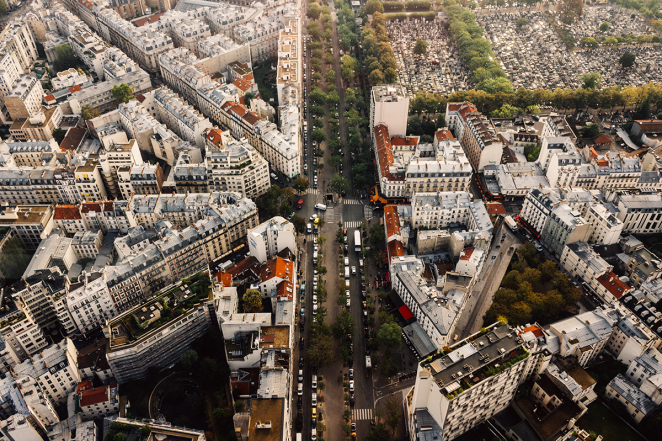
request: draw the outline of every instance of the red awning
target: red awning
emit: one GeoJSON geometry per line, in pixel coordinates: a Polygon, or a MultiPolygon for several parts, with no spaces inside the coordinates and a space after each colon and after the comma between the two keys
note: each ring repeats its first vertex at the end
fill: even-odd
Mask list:
{"type": "Polygon", "coordinates": [[[410,319],[414,316],[406,305],[402,305],[398,310],[403,317],[405,321],[410,319]]]}

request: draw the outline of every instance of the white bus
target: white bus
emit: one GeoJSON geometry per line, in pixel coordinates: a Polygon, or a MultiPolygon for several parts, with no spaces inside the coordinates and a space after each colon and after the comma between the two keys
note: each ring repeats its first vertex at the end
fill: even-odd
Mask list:
{"type": "Polygon", "coordinates": [[[356,229],[354,233],[355,251],[358,252],[362,251],[361,250],[361,235],[360,230],[356,229]]]}

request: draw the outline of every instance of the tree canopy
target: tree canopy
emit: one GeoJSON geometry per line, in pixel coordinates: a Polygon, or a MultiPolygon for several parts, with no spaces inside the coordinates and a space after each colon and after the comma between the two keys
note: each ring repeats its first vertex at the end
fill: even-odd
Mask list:
{"type": "Polygon", "coordinates": [[[113,86],[112,91],[111,89],[111,94],[118,104],[126,103],[134,98],[133,89],[128,85],[122,82],[121,84],[113,86]]]}
{"type": "Polygon", "coordinates": [[[349,189],[349,183],[341,174],[336,173],[332,177],[330,181],[329,186],[332,191],[337,194],[342,195],[346,194],[349,189]]]}
{"type": "Polygon", "coordinates": [[[80,59],[76,56],[72,48],[69,44],[61,44],[55,47],[55,52],[56,58],[53,62],[53,68],[56,73],[66,70],[70,68],[76,68],[82,63],[80,59]]]}
{"type": "Polygon", "coordinates": [[[579,77],[580,83],[581,81],[583,89],[599,89],[601,85],[602,81],[602,75],[598,72],[591,72],[583,74],[579,77]]]}
{"type": "Polygon", "coordinates": [[[636,59],[636,55],[630,52],[625,52],[619,59],[619,63],[623,66],[621,67],[627,68],[632,67],[634,64],[636,59]]]}
{"type": "Polygon", "coordinates": [[[419,38],[416,42],[413,50],[414,54],[421,55],[425,55],[427,52],[427,42],[424,40],[419,38]]]}
{"type": "Polygon", "coordinates": [[[262,299],[262,295],[259,290],[251,289],[247,289],[242,298],[244,312],[250,313],[251,312],[261,312],[263,309],[262,299]]]}

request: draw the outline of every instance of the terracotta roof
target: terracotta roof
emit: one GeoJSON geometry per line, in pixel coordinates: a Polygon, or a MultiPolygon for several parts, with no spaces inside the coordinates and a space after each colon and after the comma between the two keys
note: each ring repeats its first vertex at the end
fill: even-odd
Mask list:
{"type": "Polygon", "coordinates": [[[590,153],[590,157],[593,158],[597,158],[598,156],[598,155],[594,148],[592,147],[589,148],[590,153]]]}
{"type": "Polygon", "coordinates": [[[277,297],[285,297],[291,300],[293,299],[293,295],[294,289],[292,282],[284,280],[277,285],[277,297]]]}
{"type": "Polygon", "coordinates": [[[231,287],[232,285],[232,274],[229,273],[224,271],[219,272],[213,275],[219,283],[226,287],[231,287]]]}
{"type": "Polygon", "coordinates": [[[259,261],[253,256],[249,256],[251,257],[246,258],[232,266],[227,271],[233,278],[237,278],[237,276],[243,275],[246,271],[255,269],[257,272],[259,265],[259,261]]]}
{"type": "Polygon", "coordinates": [[[639,124],[640,131],[641,130],[662,130],[662,120],[635,120],[635,122],[639,124]]]}
{"type": "Polygon", "coordinates": [[[287,261],[281,257],[277,257],[262,265],[260,272],[260,281],[264,282],[276,277],[283,279],[287,278],[292,280],[294,275],[293,261],[287,261]]]}
{"type": "Polygon", "coordinates": [[[618,299],[628,291],[632,288],[622,281],[612,272],[608,272],[598,278],[599,283],[608,291],[618,299]]]}
{"type": "Polygon", "coordinates": [[[438,142],[439,141],[440,142],[448,140],[453,140],[455,139],[450,130],[446,129],[440,129],[435,132],[435,136],[438,142]]]}
{"type": "Polygon", "coordinates": [[[471,248],[464,249],[462,252],[462,254],[459,260],[469,260],[473,253],[474,249],[474,247],[469,247],[471,248]]]}
{"type": "Polygon", "coordinates": [[[49,94],[44,97],[45,101],[49,102],[50,101],[54,101],[55,99],[54,95],[53,94],[49,94]]]}
{"type": "Polygon", "coordinates": [[[387,248],[389,261],[395,257],[400,257],[405,256],[405,252],[404,245],[400,241],[396,240],[392,240],[392,241],[388,243],[387,248]]]}
{"type": "Polygon", "coordinates": [[[140,103],[143,103],[144,102],[146,98],[143,94],[140,94],[135,97],[140,103]]]}
{"type": "Polygon", "coordinates": [[[246,74],[242,76],[242,78],[252,83],[254,82],[254,76],[252,72],[247,74],[246,74]]]}
{"type": "Polygon", "coordinates": [[[83,407],[98,404],[109,400],[108,389],[117,387],[116,383],[95,388],[79,391],[80,402],[80,406],[83,407]]]}
{"type": "Polygon", "coordinates": [[[502,203],[496,202],[487,202],[486,205],[487,205],[488,213],[494,215],[503,214],[507,213],[502,203]]]}
{"type": "Polygon", "coordinates": [[[375,128],[374,132],[375,142],[377,146],[377,155],[378,165],[381,171],[381,175],[390,181],[404,181],[405,179],[404,173],[391,174],[389,167],[394,161],[394,157],[392,151],[391,141],[387,126],[379,123],[375,128]]]}
{"type": "Polygon", "coordinates": [[[406,137],[395,137],[391,138],[391,145],[399,145],[416,146],[418,143],[419,137],[417,136],[408,136],[406,137]]]}
{"type": "Polygon", "coordinates": [[[55,207],[53,219],[57,220],[82,219],[79,209],[78,205],[58,205],[55,207]]]}
{"type": "Polygon", "coordinates": [[[471,103],[466,101],[461,103],[448,103],[448,111],[458,111],[460,114],[463,120],[466,120],[466,114],[468,113],[477,112],[477,108],[471,103]]]}
{"type": "Polygon", "coordinates": [[[213,129],[211,130],[210,130],[206,137],[207,140],[214,145],[218,147],[222,145],[222,130],[218,129],[213,129]]]}
{"type": "Polygon", "coordinates": [[[396,205],[386,205],[384,208],[384,214],[387,242],[390,237],[396,235],[400,235],[400,221],[396,205]]]}
{"type": "Polygon", "coordinates": [[[87,134],[87,129],[85,128],[71,127],[67,132],[65,136],[60,145],[60,149],[64,151],[77,149],[81,144],[87,134]]]}
{"type": "Polygon", "coordinates": [[[609,137],[603,134],[595,138],[593,138],[594,143],[597,144],[609,144],[613,141],[609,137]]]}
{"type": "Polygon", "coordinates": [[[160,13],[147,17],[141,18],[137,20],[133,21],[134,26],[139,27],[140,27],[148,23],[154,23],[158,21],[161,16],[165,14],[165,11],[164,13],[160,13]]]}
{"type": "Polygon", "coordinates": [[[607,160],[596,160],[596,164],[599,166],[604,167],[608,166],[609,164],[607,160]]]}
{"type": "Polygon", "coordinates": [[[250,81],[247,80],[241,77],[235,80],[232,84],[242,91],[245,92],[249,89],[250,89],[251,85],[250,81]]]}
{"type": "Polygon", "coordinates": [[[95,212],[99,213],[103,211],[102,210],[101,203],[97,202],[83,202],[81,205],[81,213],[95,212]]]}
{"type": "Polygon", "coordinates": [[[248,110],[243,117],[244,120],[252,126],[253,125],[262,119],[260,116],[253,112],[249,111],[248,110]]]}
{"type": "Polygon", "coordinates": [[[68,88],[72,94],[78,91],[81,91],[82,89],[80,85],[76,85],[68,88]]]}
{"type": "Polygon", "coordinates": [[[540,337],[543,336],[543,332],[542,331],[538,326],[534,325],[530,326],[529,326],[523,329],[523,332],[532,332],[536,337],[540,337]]]}

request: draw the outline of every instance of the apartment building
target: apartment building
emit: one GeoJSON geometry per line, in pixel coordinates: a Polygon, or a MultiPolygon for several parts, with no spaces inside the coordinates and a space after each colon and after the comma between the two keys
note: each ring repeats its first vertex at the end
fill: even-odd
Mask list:
{"type": "Polygon", "coordinates": [[[197,46],[194,52],[196,52],[198,57],[202,59],[213,58],[215,67],[217,72],[221,72],[225,71],[230,63],[237,62],[251,64],[250,48],[250,44],[237,44],[224,33],[220,32],[202,39],[197,42],[197,46]]]}
{"type": "Polygon", "coordinates": [[[543,125],[541,136],[541,140],[548,137],[569,137],[574,142],[577,138],[570,126],[567,122],[565,116],[563,116],[552,113],[541,118],[543,125]]]}
{"type": "Polygon", "coordinates": [[[244,197],[254,199],[265,193],[270,185],[270,173],[269,164],[255,148],[246,142],[238,141],[232,138],[224,143],[221,130],[213,129],[208,132],[206,139],[207,153],[204,163],[206,167],[207,185],[210,191],[230,191],[239,193],[244,197]]]}
{"type": "Polygon", "coordinates": [[[302,75],[303,74],[300,21],[299,19],[286,21],[285,27],[279,31],[278,44],[278,57],[276,79],[276,85],[279,107],[294,105],[299,106],[302,99],[301,92],[303,84],[302,75]]]}
{"type": "Polygon", "coordinates": [[[189,349],[192,342],[207,332],[213,320],[213,302],[194,298],[183,305],[178,302],[179,297],[183,300],[188,287],[180,283],[157,295],[151,300],[137,306],[107,322],[104,328],[104,333],[108,341],[107,358],[115,377],[120,384],[133,380],[146,378],[149,369],[153,367],[165,367],[179,360],[180,356],[189,349]],[[127,321],[135,319],[144,331],[139,335],[135,335],[127,321]],[[179,310],[181,314],[175,313],[168,317],[163,309],[166,304],[175,312],[179,310]],[[164,321],[157,321],[158,317],[168,318],[164,321]]]}
{"type": "Polygon", "coordinates": [[[563,269],[573,277],[585,282],[585,287],[595,294],[598,290],[598,278],[604,274],[612,272],[613,266],[606,262],[598,253],[594,251],[592,246],[585,242],[581,241],[566,244],[566,245],[559,261],[563,269]]]}
{"type": "MultiPolygon", "coordinates": [[[[198,89],[198,107],[201,112],[216,124],[222,124],[222,121],[230,122],[222,107],[227,101],[239,102],[239,92],[237,87],[232,84],[221,84],[215,81],[213,81],[204,85],[198,89]]],[[[228,124],[224,124],[225,128],[229,128],[228,124]]]]}
{"type": "Polygon", "coordinates": [[[78,384],[74,397],[74,401],[76,413],[80,415],[83,421],[91,421],[105,416],[116,415],[119,411],[119,404],[118,385],[115,383],[94,387],[91,381],[87,380],[78,384]]]}
{"type": "MultiPolygon", "coordinates": [[[[122,194],[119,185],[119,181],[118,170],[120,169],[143,165],[143,161],[137,141],[134,139],[126,140],[126,133],[118,131],[114,133],[118,134],[122,133],[120,137],[104,135],[106,133],[103,129],[99,140],[105,139],[106,143],[105,149],[99,152],[99,160],[101,167],[101,171],[105,186],[110,196],[119,199],[122,194]]],[[[122,196],[122,199],[128,199],[122,196]]]]}
{"type": "Polygon", "coordinates": [[[650,348],[644,353],[635,359],[629,364],[628,369],[624,376],[641,390],[648,397],[657,405],[662,404],[662,382],[660,378],[660,373],[662,373],[662,356],[658,349],[650,348]]]}
{"type": "Polygon", "coordinates": [[[541,233],[541,240],[549,250],[557,256],[561,256],[564,248],[566,244],[581,241],[586,242],[590,236],[591,230],[590,225],[583,219],[578,211],[571,209],[567,204],[561,204],[552,208],[541,233]]]}
{"type": "Polygon", "coordinates": [[[585,367],[605,349],[618,318],[617,311],[613,308],[598,308],[598,309],[577,315],[550,325],[549,332],[559,338],[559,353],[561,357],[573,358],[579,366],[585,367]]]}
{"type": "Polygon", "coordinates": [[[202,148],[205,143],[205,132],[212,127],[212,123],[201,113],[176,94],[166,87],[161,87],[155,91],[154,96],[159,115],[159,119],[175,132],[183,139],[194,144],[198,147],[202,148]]]}
{"type": "MultiPolygon", "coordinates": [[[[550,167],[558,166],[559,164],[558,158],[554,161],[555,156],[565,157],[566,154],[573,158],[576,156],[581,162],[581,158],[577,149],[572,139],[566,136],[561,137],[551,136],[546,137],[542,138],[541,149],[538,158],[535,162],[540,166],[541,170],[549,175],[550,173],[550,167]]],[[[556,180],[550,185],[555,185],[556,180]]],[[[560,162],[562,166],[564,163],[560,162]]]]}
{"type": "Polygon", "coordinates": [[[142,16],[146,14],[146,7],[145,0],[109,0],[109,5],[124,19],[130,19],[142,16]]]}
{"type": "Polygon", "coordinates": [[[77,86],[84,87],[91,85],[91,79],[85,74],[80,72],[74,68],[70,68],[68,69],[57,73],[56,77],[52,78],[51,82],[53,86],[53,90],[57,91],[65,88],[77,86]]]}
{"type": "Polygon", "coordinates": [[[50,163],[52,159],[56,157],[56,153],[60,150],[56,141],[52,139],[47,141],[35,141],[19,142],[11,141],[0,144],[0,151],[9,153],[14,163],[7,162],[5,166],[9,169],[16,167],[31,167],[36,168],[40,166],[44,163],[50,163]]]}
{"type": "Polygon", "coordinates": [[[128,209],[129,201],[113,201],[109,202],[84,202],[79,205],[79,211],[86,230],[100,230],[105,234],[109,232],[116,232],[122,234],[127,234],[130,229],[136,226],[136,222],[128,209]]]}
{"type": "Polygon", "coordinates": [[[156,164],[145,164],[137,166],[127,167],[123,167],[118,170],[120,192],[123,200],[129,200],[132,194],[159,194],[163,185],[164,180],[163,171],[158,163],[156,164]]]}
{"type": "Polygon", "coordinates": [[[423,435],[429,438],[436,436],[448,440],[452,440],[499,412],[508,406],[513,398],[518,386],[527,378],[531,366],[544,356],[543,352],[536,352],[537,345],[536,340],[526,341],[509,327],[496,325],[490,327],[485,335],[477,334],[451,347],[451,352],[426,363],[418,368],[415,386],[405,400],[405,418],[411,441],[419,440],[423,435]]]}
{"type": "Polygon", "coordinates": [[[386,85],[374,86],[371,91],[370,114],[370,122],[371,138],[375,139],[375,128],[379,125],[386,126],[392,136],[402,136],[406,135],[406,131],[410,100],[404,88],[399,85],[386,85]]]}
{"type": "Polygon", "coordinates": [[[176,92],[180,94],[186,101],[194,106],[198,106],[198,98],[197,89],[212,81],[210,75],[201,70],[196,67],[198,60],[196,56],[190,51],[182,47],[163,53],[159,58],[160,69],[164,82],[176,92]]]}
{"type": "MultiPolygon", "coordinates": [[[[256,148],[270,164],[272,168],[277,170],[291,179],[296,178],[300,173],[301,156],[300,145],[298,135],[296,137],[284,134],[277,130],[270,130],[263,133],[258,126],[256,134],[261,135],[257,143],[256,148]]],[[[259,121],[268,127],[265,120],[259,121]]]]}
{"type": "Polygon", "coordinates": [[[81,23],[67,34],[69,43],[78,58],[81,59],[91,72],[95,72],[98,78],[103,78],[103,63],[107,47],[103,40],[86,26],[81,23]]]}
{"type": "Polygon", "coordinates": [[[83,88],[76,86],[68,101],[73,113],[80,114],[84,107],[89,107],[102,113],[117,108],[118,104],[112,95],[112,88],[121,84],[126,84],[132,89],[134,94],[138,94],[149,91],[152,87],[150,75],[145,71],[140,69],[129,72],[118,78],[110,78],[102,82],[99,82],[89,87],[83,88]]]}
{"type": "Polygon", "coordinates": [[[27,250],[36,250],[42,240],[48,237],[53,227],[53,208],[49,205],[19,205],[14,207],[1,207],[0,218],[0,227],[11,228],[16,236],[27,250]]]}
{"type": "Polygon", "coordinates": [[[199,161],[199,157],[194,160],[188,153],[181,153],[176,163],[171,170],[166,187],[173,191],[183,194],[190,193],[208,193],[207,170],[205,164],[199,161]]]}
{"type": "Polygon", "coordinates": [[[413,194],[411,202],[411,222],[413,228],[439,229],[448,228],[452,224],[461,224],[466,226],[469,230],[492,231],[493,227],[483,201],[471,201],[469,193],[462,191],[457,192],[441,192],[437,193],[427,192],[413,194]]]}
{"type": "Polygon", "coordinates": [[[447,103],[446,110],[446,122],[449,130],[454,134],[455,138],[461,140],[463,136],[464,124],[467,113],[477,113],[478,111],[476,107],[471,103],[466,101],[459,103],[447,103]]]}
{"type": "Polygon", "coordinates": [[[40,112],[42,108],[43,90],[41,83],[37,78],[31,75],[24,74],[17,79],[10,92],[4,96],[4,103],[11,118],[13,120],[30,118],[40,112]]]}
{"type": "Polygon", "coordinates": [[[662,276],[662,262],[660,262],[659,257],[648,249],[644,247],[642,243],[639,243],[636,248],[631,250],[626,253],[619,253],[617,256],[622,267],[623,267],[633,286],[638,287],[645,283],[654,281],[662,276]]]}
{"type": "Polygon", "coordinates": [[[618,212],[613,212],[608,208],[613,206],[599,203],[589,204],[586,212],[583,216],[590,226],[591,232],[587,242],[597,244],[610,245],[618,242],[624,227],[624,223],[617,217],[618,212]]]}
{"type": "Polygon", "coordinates": [[[292,252],[296,252],[296,234],[293,224],[278,215],[254,228],[248,230],[248,238],[249,252],[253,256],[260,262],[265,262],[272,259],[283,250],[288,249],[292,252]]]}
{"type": "Polygon", "coordinates": [[[106,198],[107,194],[100,170],[99,161],[95,159],[92,159],[85,161],[84,165],[78,166],[75,171],[76,186],[81,195],[83,200],[88,201],[98,201],[106,198]]]}
{"type": "Polygon", "coordinates": [[[606,387],[606,397],[620,402],[625,408],[632,419],[638,424],[649,414],[655,410],[657,406],[647,397],[645,393],[638,388],[624,376],[620,373],[612,379],[606,387]]]}
{"type": "Polygon", "coordinates": [[[2,367],[0,371],[4,376],[9,368],[28,359],[31,356],[41,351],[49,345],[45,335],[40,327],[28,316],[14,307],[10,313],[3,316],[0,325],[0,335],[5,343],[5,347],[0,353],[0,359],[2,359],[2,367]]]}
{"type": "Polygon", "coordinates": [[[130,57],[146,68],[151,72],[158,72],[159,68],[158,56],[174,48],[172,39],[169,35],[156,31],[149,27],[137,27],[123,19],[117,12],[109,8],[105,8],[100,10],[96,16],[96,20],[98,31],[104,39],[108,40],[117,46],[130,57]]]}
{"type": "Polygon", "coordinates": [[[69,394],[75,391],[80,380],[80,376],[77,366],[77,358],[78,352],[71,339],[65,338],[62,342],[52,345],[35,355],[14,367],[14,373],[17,378],[28,377],[34,379],[43,393],[55,407],[66,402],[69,394]]]}
{"type": "Polygon", "coordinates": [[[148,26],[153,29],[168,35],[172,38],[174,46],[178,48],[182,47],[190,51],[195,52],[197,48],[197,43],[204,38],[211,36],[211,33],[209,25],[200,20],[192,17],[185,12],[170,10],[160,16],[157,22],[148,26]]]}
{"type": "Polygon", "coordinates": [[[8,374],[0,383],[3,393],[3,405],[10,409],[13,414],[7,419],[11,425],[4,428],[10,436],[25,437],[31,437],[28,439],[39,439],[45,428],[58,423],[59,417],[51,400],[45,395],[36,379],[27,376],[13,377],[8,374]],[[14,409],[22,410],[22,413],[14,413],[14,409]]]}
{"type": "Polygon", "coordinates": [[[66,287],[66,278],[56,266],[51,268],[34,270],[32,275],[25,277],[11,287],[11,294],[20,309],[35,323],[42,329],[48,329],[56,327],[59,325],[55,302],[64,295],[66,287]]]}
{"type": "Polygon", "coordinates": [[[503,145],[490,120],[479,112],[465,113],[464,126],[460,141],[469,160],[475,172],[482,172],[486,165],[496,165],[500,164],[503,151],[503,145]]]}
{"type": "Polygon", "coordinates": [[[662,194],[652,193],[638,193],[623,191],[617,193],[614,202],[618,210],[617,218],[623,222],[623,233],[628,234],[644,234],[657,232],[660,228],[662,217],[662,194]]]}
{"type": "Polygon", "coordinates": [[[105,80],[118,79],[131,72],[136,72],[141,70],[138,64],[116,47],[110,47],[104,52],[103,71],[103,77],[105,80]]]}
{"type": "Polygon", "coordinates": [[[53,139],[53,131],[60,127],[63,117],[62,109],[58,106],[52,106],[48,107],[43,107],[36,113],[28,118],[19,118],[14,121],[10,127],[9,132],[13,139],[20,142],[31,141],[48,141],[53,139]]]}
{"type": "Polygon", "coordinates": [[[71,243],[71,247],[78,259],[95,259],[99,253],[103,239],[103,233],[99,230],[94,231],[77,231],[75,234],[71,243]]]}
{"type": "Polygon", "coordinates": [[[279,31],[285,28],[284,22],[273,17],[263,16],[249,22],[245,22],[234,27],[233,32],[234,39],[240,44],[250,45],[251,55],[251,60],[255,63],[259,63],[277,56],[279,31]]]}
{"type": "MultiPolygon", "coordinates": [[[[633,314],[627,313],[616,325],[607,345],[606,349],[618,360],[627,365],[629,365],[638,358],[644,356],[649,349],[659,345],[659,338],[640,319],[633,314]]],[[[662,400],[661,394],[660,400],[662,400]]]]}

